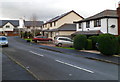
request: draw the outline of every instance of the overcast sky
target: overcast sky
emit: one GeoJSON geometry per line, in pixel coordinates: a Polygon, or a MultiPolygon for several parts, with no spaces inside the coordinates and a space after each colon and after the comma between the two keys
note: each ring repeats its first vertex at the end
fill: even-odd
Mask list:
{"type": "Polygon", "coordinates": [[[118,3],[120,0],[0,0],[0,19],[18,19],[22,17],[25,17],[25,19],[30,20],[32,16],[32,15],[36,15],[39,21],[40,20],[47,21],[49,19],[61,14],[68,12],[72,10],[74,10],[78,13],[85,18],[91,16],[104,10],[109,9],[116,10],[117,6],[118,8],[118,3]]]}

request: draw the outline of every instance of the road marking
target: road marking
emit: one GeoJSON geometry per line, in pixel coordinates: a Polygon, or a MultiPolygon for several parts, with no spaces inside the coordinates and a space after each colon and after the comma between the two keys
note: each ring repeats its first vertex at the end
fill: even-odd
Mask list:
{"type": "Polygon", "coordinates": [[[39,54],[32,51],[28,51],[36,55],[43,57],[44,55],[39,54]]]}
{"type": "Polygon", "coordinates": [[[80,70],[81,70],[91,73],[95,73],[93,71],[79,67],[71,64],[67,63],[64,62],[59,60],[54,60],[56,61],[63,64],[76,68],[80,70]]]}

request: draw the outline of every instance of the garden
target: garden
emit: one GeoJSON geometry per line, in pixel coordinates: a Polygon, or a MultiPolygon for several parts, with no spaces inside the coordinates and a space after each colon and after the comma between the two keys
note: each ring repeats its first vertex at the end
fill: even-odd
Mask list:
{"type": "Polygon", "coordinates": [[[77,50],[97,50],[101,52],[101,54],[111,56],[112,55],[116,55],[114,54],[119,55],[120,53],[120,36],[116,36],[109,34],[101,34],[98,36],[91,36],[87,38],[87,36],[85,35],[76,35],[74,38],[74,48],[77,50]]]}

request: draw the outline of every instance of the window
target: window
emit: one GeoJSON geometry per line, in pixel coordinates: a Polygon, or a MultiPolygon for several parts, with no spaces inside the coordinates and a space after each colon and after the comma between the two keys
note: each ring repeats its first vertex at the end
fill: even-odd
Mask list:
{"type": "Polygon", "coordinates": [[[87,21],[86,24],[86,28],[90,28],[90,21],[87,21]]]}
{"type": "Polygon", "coordinates": [[[82,27],[82,23],[79,23],[79,29],[83,28],[82,27]]]}
{"type": "Polygon", "coordinates": [[[95,20],[94,21],[94,27],[100,27],[101,25],[101,20],[99,19],[95,20]]]}
{"type": "Polygon", "coordinates": [[[56,22],[54,22],[54,26],[56,26],[56,22]]]}
{"type": "Polygon", "coordinates": [[[8,26],[7,24],[6,28],[10,28],[9,24],[8,26]]]}
{"type": "Polygon", "coordinates": [[[52,37],[52,32],[50,32],[50,36],[52,37]]]}
{"type": "Polygon", "coordinates": [[[52,27],[52,23],[50,23],[50,27],[52,27]]]}
{"type": "Polygon", "coordinates": [[[59,38],[59,40],[68,41],[72,41],[72,40],[65,38],[59,38]]]}

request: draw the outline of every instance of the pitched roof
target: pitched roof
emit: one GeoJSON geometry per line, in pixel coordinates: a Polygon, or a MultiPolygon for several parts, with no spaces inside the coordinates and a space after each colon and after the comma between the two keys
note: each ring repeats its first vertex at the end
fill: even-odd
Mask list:
{"type": "Polygon", "coordinates": [[[0,26],[3,26],[9,22],[10,23],[14,26],[16,27],[19,26],[19,20],[0,20],[0,26]]]}
{"type": "Polygon", "coordinates": [[[31,27],[32,26],[38,26],[36,27],[43,26],[41,25],[45,22],[41,21],[25,21],[25,26],[31,27]]]}
{"type": "Polygon", "coordinates": [[[57,29],[60,31],[76,31],[76,24],[65,24],[61,26],[57,29]]]}
{"type": "Polygon", "coordinates": [[[54,22],[64,17],[70,13],[73,12],[79,16],[84,19],[84,18],[74,11],[72,9],[72,11],[65,13],[59,16],[54,17],[56,18],[51,19],[44,24],[54,22]]]}
{"type": "Polygon", "coordinates": [[[103,33],[99,30],[93,31],[95,30],[91,31],[93,30],[89,31],[78,31],[72,34],[73,35],[83,34],[86,35],[94,35],[101,34],[103,33]]]}
{"type": "Polygon", "coordinates": [[[61,31],[76,31],[76,24],[65,24],[59,27],[60,28],[53,29],[43,30],[46,31],[50,32],[61,31]]]}
{"type": "Polygon", "coordinates": [[[97,14],[87,18],[80,21],[74,23],[89,21],[90,20],[92,20],[102,18],[106,18],[104,17],[109,18],[107,17],[112,18],[118,18],[117,11],[115,10],[105,10],[97,14]]]}

